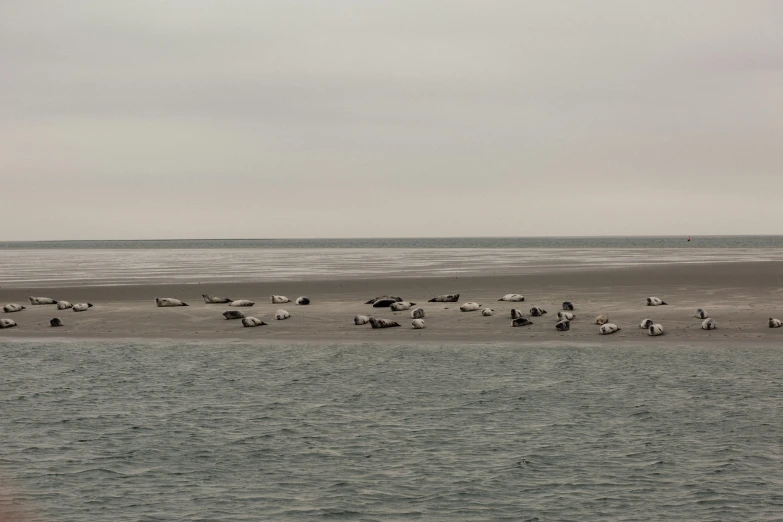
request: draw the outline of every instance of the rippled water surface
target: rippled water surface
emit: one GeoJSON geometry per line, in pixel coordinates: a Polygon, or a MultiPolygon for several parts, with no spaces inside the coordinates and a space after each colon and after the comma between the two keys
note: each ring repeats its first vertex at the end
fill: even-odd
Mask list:
{"type": "Polygon", "coordinates": [[[393,346],[358,346],[118,343],[0,343],[0,406],[2,413],[0,456],[0,507],[26,511],[39,520],[298,520],[306,517],[372,520],[779,520],[783,511],[783,348],[633,347],[393,346]]]}

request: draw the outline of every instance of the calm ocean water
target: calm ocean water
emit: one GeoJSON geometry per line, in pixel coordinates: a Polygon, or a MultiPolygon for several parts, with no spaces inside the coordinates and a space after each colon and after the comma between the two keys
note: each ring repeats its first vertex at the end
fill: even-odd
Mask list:
{"type": "Polygon", "coordinates": [[[308,517],[341,520],[780,520],[783,509],[783,360],[780,347],[657,347],[653,350],[627,347],[395,346],[254,346],[238,344],[136,343],[73,343],[35,342],[1,343],[0,392],[3,442],[0,447],[0,509],[23,509],[39,520],[75,521],[202,520],[300,520],[308,517]]]}
{"type": "Polygon", "coordinates": [[[783,236],[693,236],[691,242],[687,241],[688,236],[630,236],[626,237],[506,237],[422,238],[268,239],[197,239],[175,240],[126,240],[0,242],[0,249],[270,249],[449,249],[521,249],[536,248],[599,249],[704,248],[783,248],[783,236]]]}
{"type": "Polygon", "coordinates": [[[283,240],[93,241],[0,243],[0,283],[2,287],[36,287],[157,283],[208,283],[288,280],[479,275],[550,271],[662,263],[692,263],[783,260],[783,236],[694,237],[690,243],[685,237],[527,238],[365,239],[283,240]]]}

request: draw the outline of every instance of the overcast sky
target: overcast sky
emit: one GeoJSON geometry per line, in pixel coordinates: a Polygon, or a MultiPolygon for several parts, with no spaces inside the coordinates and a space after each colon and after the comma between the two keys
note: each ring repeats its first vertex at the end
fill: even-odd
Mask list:
{"type": "Polygon", "coordinates": [[[773,1],[410,1],[209,1],[3,0],[0,4],[0,192],[4,217],[0,240],[67,239],[705,234],[782,233],[783,226],[783,2],[773,1]]]}

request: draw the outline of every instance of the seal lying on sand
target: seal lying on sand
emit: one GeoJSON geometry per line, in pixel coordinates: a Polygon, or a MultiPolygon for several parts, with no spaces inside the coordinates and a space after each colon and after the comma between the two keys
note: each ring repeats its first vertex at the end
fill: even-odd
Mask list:
{"type": "Polygon", "coordinates": [[[461,312],[465,312],[478,311],[481,307],[481,305],[477,303],[473,302],[468,302],[466,303],[465,303],[460,306],[460,310],[461,312]]]}
{"type": "Polygon", "coordinates": [[[240,319],[244,319],[246,317],[245,316],[244,312],[236,310],[228,310],[230,311],[225,311],[222,315],[228,320],[240,319]]]}
{"type": "Polygon", "coordinates": [[[779,319],[769,318],[769,327],[772,328],[780,328],[783,324],[779,319]]]}
{"type": "Polygon", "coordinates": [[[254,327],[266,325],[268,323],[266,323],[259,319],[254,317],[248,317],[242,319],[242,323],[243,327],[254,327]]]}
{"type": "Polygon", "coordinates": [[[512,309],[510,312],[510,317],[511,319],[515,319],[519,318],[523,316],[523,314],[521,311],[521,310],[516,309],[512,309]]]}
{"type": "Polygon", "coordinates": [[[425,324],[423,319],[416,319],[412,321],[412,328],[415,329],[423,329],[425,328],[425,324]]]}
{"type": "Polygon", "coordinates": [[[58,318],[54,318],[50,320],[50,326],[53,327],[59,327],[64,326],[64,324],[62,320],[58,318]]]}
{"type": "Polygon", "coordinates": [[[59,301],[57,304],[56,308],[59,310],[63,310],[72,308],[73,306],[70,302],[66,301],[59,301]]]}
{"type": "Polygon", "coordinates": [[[4,305],[3,310],[6,313],[10,313],[17,312],[27,309],[23,306],[15,303],[4,305]]]}
{"type": "Polygon", "coordinates": [[[566,320],[562,320],[557,323],[556,324],[555,326],[558,331],[566,331],[570,330],[570,321],[566,320]]]}
{"type": "Polygon", "coordinates": [[[29,300],[32,305],[42,305],[57,304],[59,301],[46,297],[37,297],[29,296],[29,300]]]}
{"type": "Polygon", "coordinates": [[[602,325],[601,325],[599,329],[599,334],[603,335],[607,335],[612,334],[620,330],[620,329],[616,324],[612,323],[607,323],[602,325]]]}
{"type": "Polygon", "coordinates": [[[695,317],[701,319],[705,319],[707,318],[707,314],[706,311],[700,308],[696,311],[695,317]]]}
{"type": "Polygon", "coordinates": [[[397,327],[402,326],[394,321],[383,319],[370,318],[370,323],[372,328],[375,329],[382,328],[397,327]]]}
{"type": "Polygon", "coordinates": [[[420,319],[425,317],[425,312],[423,308],[419,307],[414,309],[413,309],[410,314],[412,319],[420,319]]]}
{"type": "Polygon", "coordinates": [[[0,318],[0,329],[10,328],[12,327],[16,327],[18,326],[16,322],[14,320],[6,318],[0,318]]]}
{"type": "Polygon", "coordinates": [[[493,310],[489,308],[486,308],[482,310],[482,315],[485,316],[492,316],[494,312],[493,310]]]}
{"type": "Polygon", "coordinates": [[[248,300],[244,299],[242,300],[236,300],[229,303],[228,306],[235,307],[250,307],[254,306],[255,302],[248,300]]]}
{"type": "Polygon", "coordinates": [[[518,327],[532,325],[533,323],[526,318],[524,317],[520,317],[513,320],[512,321],[512,327],[518,327]]]}
{"type": "Polygon", "coordinates": [[[538,307],[532,307],[530,310],[530,315],[534,317],[538,317],[542,316],[548,312],[542,308],[538,307]]]}
{"type": "Polygon", "coordinates": [[[648,335],[651,336],[659,336],[664,334],[664,329],[662,325],[660,324],[652,324],[648,329],[648,335]]]}
{"type": "Polygon", "coordinates": [[[525,301],[525,297],[523,295],[519,294],[507,294],[497,301],[519,302],[521,302],[525,301]]]}
{"type": "Polygon", "coordinates": [[[366,324],[370,322],[370,317],[365,315],[356,315],[354,318],[354,324],[357,325],[362,325],[366,324]]]}
{"type": "Polygon", "coordinates": [[[660,298],[656,297],[648,297],[647,300],[647,306],[654,306],[667,305],[667,303],[662,301],[660,298]]]}
{"type": "Polygon", "coordinates": [[[271,298],[271,302],[274,304],[278,304],[289,303],[290,299],[285,296],[277,295],[272,295],[271,298]]]}
{"type": "Polygon", "coordinates": [[[576,308],[575,307],[573,303],[569,301],[566,301],[562,303],[562,309],[566,311],[572,311],[576,308]]]}
{"type": "Polygon", "coordinates": [[[372,305],[375,308],[386,308],[391,306],[397,303],[402,301],[395,297],[389,297],[385,298],[381,298],[375,301],[372,305]]]}
{"type": "Polygon", "coordinates": [[[190,306],[187,304],[180,300],[171,298],[160,298],[156,297],[155,300],[157,307],[167,307],[186,306],[190,306]]]}
{"type": "Polygon", "coordinates": [[[80,303],[73,305],[72,310],[75,312],[82,312],[87,310],[92,307],[93,307],[93,304],[89,303],[80,303]]]}
{"type": "Polygon", "coordinates": [[[277,320],[283,320],[287,319],[291,317],[289,312],[285,310],[281,309],[276,311],[275,318],[277,320]]]}
{"type": "Polygon", "coordinates": [[[305,296],[301,296],[296,299],[295,302],[296,305],[309,305],[311,302],[310,298],[305,296]]]}
{"type": "Polygon", "coordinates": [[[607,315],[600,315],[596,317],[596,319],[595,324],[599,325],[603,325],[607,323],[608,323],[609,319],[607,315]]]}
{"type": "Polygon", "coordinates": [[[374,305],[377,301],[391,299],[398,302],[404,300],[400,297],[392,296],[385,295],[383,296],[378,296],[369,300],[363,304],[367,304],[374,305]]]}
{"type": "Polygon", "coordinates": [[[702,322],[701,327],[702,329],[707,330],[711,330],[716,329],[716,322],[711,318],[707,318],[702,322]]]}
{"type": "Polygon", "coordinates": [[[568,312],[559,312],[558,311],[557,316],[559,320],[565,320],[569,321],[573,320],[576,316],[572,313],[568,312]]]}
{"type": "Polygon", "coordinates": [[[229,303],[235,300],[225,297],[211,296],[207,294],[202,294],[203,300],[204,298],[205,303],[210,304],[216,304],[229,303]]]}
{"type": "Polygon", "coordinates": [[[402,311],[410,309],[410,308],[416,304],[416,303],[412,302],[400,301],[391,304],[390,307],[392,311],[402,311]]]}
{"type": "Polygon", "coordinates": [[[437,296],[427,302],[458,302],[460,294],[447,294],[443,295],[437,296]]]}
{"type": "Polygon", "coordinates": [[[646,319],[642,321],[641,320],[639,327],[643,329],[647,329],[654,324],[652,320],[650,319],[646,319]]]}

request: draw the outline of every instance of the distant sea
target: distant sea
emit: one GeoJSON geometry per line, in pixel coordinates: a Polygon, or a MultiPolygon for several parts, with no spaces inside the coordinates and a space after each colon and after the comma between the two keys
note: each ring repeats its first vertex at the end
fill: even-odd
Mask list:
{"type": "Polygon", "coordinates": [[[691,236],[691,242],[686,241],[689,236],[533,237],[466,237],[444,238],[339,238],[317,239],[198,239],[142,240],[47,241],[18,241],[0,242],[0,250],[5,249],[518,249],[539,248],[592,249],[711,248],[783,248],[783,235],[765,236],[752,236],[691,236]]]}
{"type": "Polygon", "coordinates": [[[451,238],[333,239],[233,239],[176,240],[1,242],[0,247],[0,287],[49,287],[53,286],[244,282],[294,280],[489,275],[613,267],[666,263],[697,263],[770,261],[783,260],[783,236],[718,236],[662,237],[451,238]]]}

